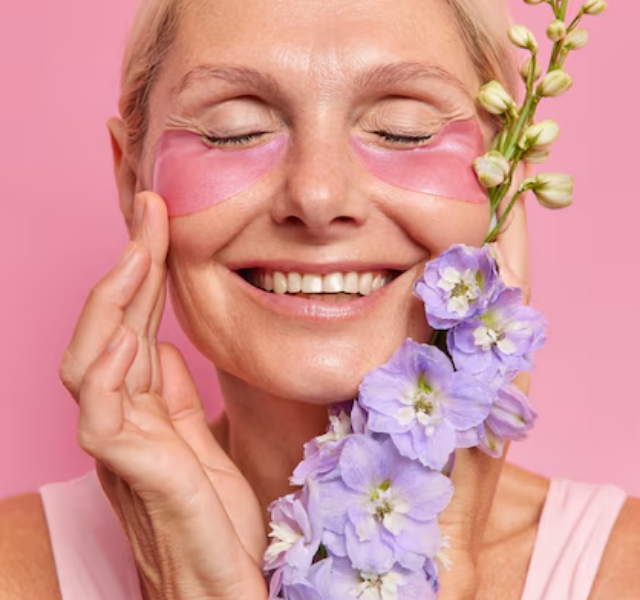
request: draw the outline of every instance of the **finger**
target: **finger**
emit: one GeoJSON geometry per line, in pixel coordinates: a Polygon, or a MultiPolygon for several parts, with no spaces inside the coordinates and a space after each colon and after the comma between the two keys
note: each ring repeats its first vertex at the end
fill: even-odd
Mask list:
{"type": "Polygon", "coordinates": [[[206,413],[194,381],[184,360],[178,349],[171,344],[163,343],[159,345],[159,353],[163,375],[163,395],[167,409],[176,432],[188,443],[201,462],[213,462],[208,466],[222,465],[235,468],[232,462],[215,441],[209,428],[206,418],[206,413]]]}
{"type": "Polygon", "coordinates": [[[77,323],[71,340],[62,358],[59,373],[62,382],[77,401],[81,383],[86,371],[104,351],[111,338],[122,323],[125,310],[140,288],[150,268],[150,257],[148,251],[135,242],[131,242],[125,250],[118,265],[111,270],[91,291],[77,323]]]}
{"type": "Polygon", "coordinates": [[[204,408],[194,382],[180,352],[170,344],[159,345],[163,376],[163,395],[175,429],[178,434],[189,446],[203,466],[212,486],[216,491],[245,549],[257,564],[261,564],[261,558],[266,548],[260,507],[250,486],[237,467],[215,439],[208,425],[204,408]]]}
{"type": "Polygon", "coordinates": [[[451,569],[440,569],[440,582],[442,586],[442,600],[476,597],[470,593],[475,591],[477,583],[473,575],[484,541],[484,534],[490,514],[506,452],[506,447],[502,459],[491,458],[477,449],[461,450],[456,451],[456,461],[452,476],[455,492],[451,502],[439,518],[441,529],[448,542],[445,552],[451,563],[451,569]],[[459,577],[462,573],[470,574],[469,578],[459,577]]]}
{"type": "Polygon", "coordinates": [[[120,326],[117,330],[103,354],[87,369],[79,391],[79,400],[80,410],[78,422],[78,438],[80,446],[95,456],[104,442],[108,442],[121,431],[124,419],[125,410],[126,392],[123,388],[123,382],[137,352],[137,340],[135,335],[125,327],[120,326]]]}
{"type": "Polygon", "coordinates": [[[150,391],[159,376],[154,372],[151,354],[157,331],[151,331],[153,325],[157,326],[159,319],[154,319],[154,313],[162,312],[164,306],[165,264],[168,247],[168,221],[165,204],[159,196],[150,192],[145,192],[136,198],[136,213],[133,239],[148,249],[151,257],[151,265],[147,276],[138,293],[125,311],[124,322],[139,337],[139,352],[125,381],[132,395],[150,391]]]}
{"type": "Polygon", "coordinates": [[[162,395],[163,380],[162,375],[162,371],[157,338],[164,310],[166,295],[166,282],[164,283],[155,307],[152,312],[148,335],[148,341],[150,349],[151,368],[152,370],[151,376],[150,391],[155,394],[162,395]]]}

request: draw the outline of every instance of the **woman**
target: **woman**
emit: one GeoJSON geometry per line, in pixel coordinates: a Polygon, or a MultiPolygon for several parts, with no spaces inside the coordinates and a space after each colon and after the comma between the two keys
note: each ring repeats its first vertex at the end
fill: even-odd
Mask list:
{"type": "MultiPolygon", "coordinates": [[[[495,133],[495,124],[473,101],[481,83],[494,77],[514,86],[508,51],[496,40],[507,24],[494,2],[466,3],[450,0],[371,0],[345,5],[334,1],[157,2],[146,3],[134,30],[123,77],[122,119],[110,122],[121,207],[132,238],[118,265],[93,289],[61,365],[62,381],[80,404],[79,437],[81,446],[98,460],[99,481],[127,536],[123,539],[94,478],[43,489],[44,506],[38,497],[4,506],[3,522],[22,520],[31,529],[27,541],[3,526],[0,597],[49,598],[267,598],[259,566],[266,543],[265,506],[289,490],[288,477],[299,460],[303,442],[325,430],[327,405],[352,398],[365,373],[386,361],[406,337],[429,339],[422,308],[410,292],[426,261],[455,243],[480,244],[489,226],[487,205],[427,194],[361,158],[369,147],[392,154],[424,145],[450,123],[471,122],[486,147],[495,133]],[[224,416],[209,427],[186,366],[175,349],[157,343],[156,331],[163,310],[165,269],[174,306],[187,335],[218,370],[226,408],[224,416]],[[204,147],[233,158],[215,167],[221,175],[203,195],[195,187],[182,194],[182,182],[211,181],[198,170],[204,147]],[[336,273],[357,273],[358,294],[336,283],[336,273]]],[[[535,536],[549,489],[548,481],[471,452],[460,453],[454,476],[457,494],[442,520],[454,568],[443,576],[441,598],[639,598],[636,574],[640,542],[632,532],[640,518],[638,504],[609,488],[567,487],[567,499],[586,509],[571,529],[551,541],[564,550],[545,566],[546,537],[535,536]],[[589,519],[603,531],[589,535],[589,519]]],[[[503,267],[517,281],[526,282],[525,212],[521,205],[500,244],[503,267]]],[[[547,531],[557,514],[547,509],[547,531]]]]}

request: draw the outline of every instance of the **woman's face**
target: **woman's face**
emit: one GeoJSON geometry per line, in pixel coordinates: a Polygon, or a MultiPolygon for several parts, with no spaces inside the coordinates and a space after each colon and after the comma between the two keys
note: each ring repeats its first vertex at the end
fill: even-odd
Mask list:
{"type": "MultiPolygon", "coordinates": [[[[426,342],[429,334],[421,304],[411,293],[427,261],[455,243],[481,244],[489,224],[489,205],[477,201],[477,189],[466,183],[469,171],[457,171],[436,152],[422,156],[434,141],[447,149],[448,123],[465,122],[469,146],[486,144],[492,133],[490,123],[478,114],[474,99],[480,84],[446,5],[438,0],[212,0],[195,2],[188,10],[176,42],[164,63],[151,98],[150,125],[139,175],[142,186],[152,188],[163,175],[155,166],[168,127],[185,130],[180,139],[197,146],[198,161],[213,157],[209,192],[216,201],[193,212],[177,210],[170,222],[171,242],[169,264],[174,308],[190,338],[220,369],[278,396],[310,402],[331,402],[352,398],[365,373],[389,358],[407,336],[426,342]],[[359,285],[365,293],[277,294],[265,290],[273,277],[280,292],[284,277],[295,292],[300,277],[313,289],[322,281],[332,290],[359,285]],[[386,285],[367,294],[373,281],[386,285]]],[[[187,175],[178,185],[189,185],[187,175]]]]}

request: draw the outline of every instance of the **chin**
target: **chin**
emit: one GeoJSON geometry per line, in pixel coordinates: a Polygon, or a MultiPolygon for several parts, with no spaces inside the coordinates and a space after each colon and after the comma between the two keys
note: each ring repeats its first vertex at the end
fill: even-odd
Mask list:
{"type": "Polygon", "coordinates": [[[241,372],[234,373],[237,377],[271,395],[293,401],[326,405],[353,399],[357,397],[359,387],[366,374],[387,362],[407,337],[420,341],[427,341],[431,332],[424,320],[423,311],[416,319],[415,327],[390,330],[383,326],[375,327],[362,335],[349,337],[339,336],[332,339],[321,338],[291,339],[271,353],[255,357],[254,368],[241,372]]]}

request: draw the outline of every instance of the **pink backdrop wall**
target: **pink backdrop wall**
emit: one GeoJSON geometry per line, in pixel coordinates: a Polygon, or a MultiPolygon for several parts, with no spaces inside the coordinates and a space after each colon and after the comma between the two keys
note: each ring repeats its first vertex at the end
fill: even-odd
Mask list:
{"type": "MultiPolygon", "coordinates": [[[[115,260],[125,242],[111,172],[106,119],[115,112],[120,55],[133,10],[133,0],[90,2],[83,0],[0,0],[0,185],[0,497],[79,474],[92,465],[75,446],[75,406],[58,383],[57,366],[87,292],[115,260]]],[[[640,357],[640,331],[637,245],[640,235],[640,207],[632,178],[638,174],[637,74],[640,58],[636,35],[640,4],[627,0],[614,3],[606,17],[589,20],[592,45],[574,56],[569,64],[577,83],[568,97],[550,102],[542,113],[557,118],[564,130],[548,170],[573,172],[577,179],[574,208],[562,213],[548,213],[531,203],[534,304],[546,313],[551,323],[550,340],[539,358],[532,395],[542,417],[530,440],[512,449],[512,460],[538,472],[590,481],[610,481],[640,496],[640,397],[637,380],[640,357]]],[[[188,348],[188,357],[212,412],[218,402],[210,368],[188,348]]],[[[548,16],[544,7],[528,7],[520,0],[510,0],[516,16],[541,34],[548,16]]],[[[165,324],[165,337],[187,347],[170,316],[165,324]]]]}

